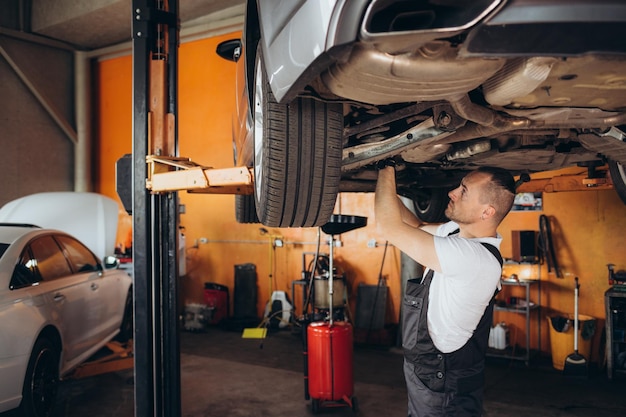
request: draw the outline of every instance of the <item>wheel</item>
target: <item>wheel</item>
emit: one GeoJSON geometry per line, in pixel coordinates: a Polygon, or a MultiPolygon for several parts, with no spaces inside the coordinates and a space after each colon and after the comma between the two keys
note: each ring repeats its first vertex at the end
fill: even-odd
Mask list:
{"type": "Polygon", "coordinates": [[[121,324],[119,333],[116,335],[115,340],[124,343],[133,337],[134,330],[133,315],[133,301],[132,286],[128,292],[125,303],[123,320],[121,324]]]}
{"type": "Polygon", "coordinates": [[[446,208],[449,201],[447,190],[440,188],[431,188],[429,189],[422,189],[418,191],[419,194],[415,197],[413,199],[414,206],[417,217],[423,221],[429,223],[439,223],[447,221],[445,213],[446,208]]]}
{"type": "Polygon", "coordinates": [[[352,397],[352,409],[353,413],[358,413],[359,410],[357,398],[356,397],[352,397]]]}
{"type": "Polygon", "coordinates": [[[312,227],[325,225],[332,214],[339,188],[341,170],[343,117],[341,104],[300,97],[287,104],[277,103],[271,91],[263,65],[262,54],[260,44],[257,50],[254,80],[254,165],[255,201],[258,218],[265,225],[272,227],[312,227]]]}
{"type": "Polygon", "coordinates": [[[56,399],[59,381],[59,368],[60,350],[49,339],[42,337],[35,342],[28,364],[23,386],[22,399],[20,406],[21,415],[25,417],[46,417],[51,415],[56,399]]]}
{"type": "Polygon", "coordinates": [[[312,413],[317,414],[320,410],[320,400],[318,399],[312,399],[311,402],[312,413]]]}
{"type": "Polygon", "coordinates": [[[235,205],[236,221],[239,223],[249,224],[252,223],[259,223],[259,219],[257,215],[256,210],[254,195],[235,195],[235,205]]]}
{"type": "Polygon", "coordinates": [[[618,195],[622,201],[626,204],[626,168],[620,162],[609,161],[608,165],[611,178],[614,187],[618,195]]]}

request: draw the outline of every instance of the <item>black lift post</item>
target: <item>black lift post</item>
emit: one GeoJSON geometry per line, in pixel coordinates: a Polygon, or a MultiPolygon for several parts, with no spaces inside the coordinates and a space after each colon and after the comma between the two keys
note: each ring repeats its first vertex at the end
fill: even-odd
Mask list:
{"type": "Polygon", "coordinates": [[[178,239],[178,192],[151,193],[146,187],[148,172],[146,161],[147,155],[178,156],[178,134],[176,125],[177,107],[177,73],[179,24],[178,13],[178,0],[132,0],[133,88],[132,213],[133,217],[134,307],[135,330],[134,335],[135,417],[159,416],[176,417],[181,415],[180,358],[178,315],[177,253],[178,239]]]}

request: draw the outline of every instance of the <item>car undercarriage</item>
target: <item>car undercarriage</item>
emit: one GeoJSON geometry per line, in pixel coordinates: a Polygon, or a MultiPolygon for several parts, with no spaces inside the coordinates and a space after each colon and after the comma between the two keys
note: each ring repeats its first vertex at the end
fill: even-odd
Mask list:
{"type": "Polygon", "coordinates": [[[626,45],[621,41],[626,35],[626,6],[617,1],[580,1],[484,0],[471,2],[450,0],[410,1],[377,0],[333,3],[322,33],[308,33],[320,26],[306,26],[320,5],[307,1],[290,11],[251,1],[248,5],[243,51],[247,87],[253,122],[253,160],[238,161],[255,166],[255,202],[259,221],[270,226],[311,226],[323,224],[332,211],[337,192],[372,192],[376,181],[376,162],[393,157],[397,165],[398,193],[416,201],[417,215],[425,221],[442,221],[448,193],[466,173],[481,166],[501,167],[519,176],[577,166],[587,168],[592,176],[596,168],[608,165],[612,182],[620,198],[626,203],[626,96],[626,45]]]}

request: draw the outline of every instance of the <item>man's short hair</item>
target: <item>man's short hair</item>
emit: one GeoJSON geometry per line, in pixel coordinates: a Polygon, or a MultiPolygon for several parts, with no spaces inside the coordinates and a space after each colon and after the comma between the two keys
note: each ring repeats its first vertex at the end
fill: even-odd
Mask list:
{"type": "Polygon", "coordinates": [[[496,167],[480,167],[476,171],[488,174],[491,178],[490,182],[491,186],[489,190],[487,190],[489,195],[488,197],[498,213],[498,220],[501,221],[511,209],[513,205],[516,191],[515,179],[509,171],[496,167]]]}
{"type": "Polygon", "coordinates": [[[516,187],[515,180],[511,173],[504,169],[496,167],[480,167],[477,171],[491,174],[491,181],[495,184],[510,192],[514,195],[516,194],[516,187]]]}

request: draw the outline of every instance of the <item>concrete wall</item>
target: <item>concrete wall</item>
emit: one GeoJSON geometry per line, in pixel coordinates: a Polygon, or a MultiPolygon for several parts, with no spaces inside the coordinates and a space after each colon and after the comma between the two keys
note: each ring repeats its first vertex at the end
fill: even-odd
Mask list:
{"type": "Polygon", "coordinates": [[[73,52],[66,49],[34,43],[27,40],[0,34],[0,84],[2,91],[0,95],[0,165],[2,169],[2,180],[0,184],[0,205],[22,196],[43,191],[72,191],[74,186],[74,144],[59,122],[71,131],[73,127],[74,111],[73,103],[74,93],[73,52]]]}

